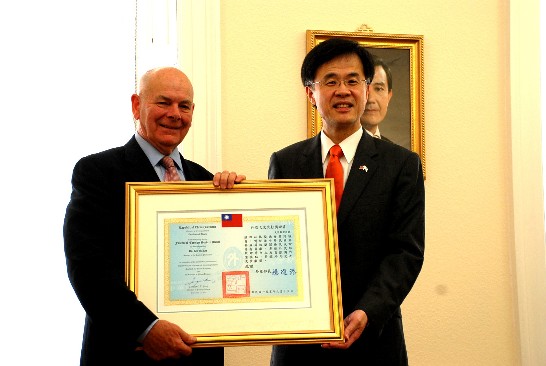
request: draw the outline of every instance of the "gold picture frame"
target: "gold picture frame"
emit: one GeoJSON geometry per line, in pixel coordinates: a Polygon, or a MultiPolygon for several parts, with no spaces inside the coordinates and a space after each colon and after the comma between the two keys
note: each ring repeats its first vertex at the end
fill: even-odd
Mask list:
{"type": "MultiPolygon", "coordinates": [[[[419,154],[425,173],[425,132],[424,109],[423,35],[390,34],[365,32],[347,32],[316,30],[306,30],[306,51],[308,52],[319,43],[330,38],[343,38],[355,40],[361,44],[373,55],[381,58],[390,66],[393,76],[393,96],[389,104],[389,109],[385,120],[381,122],[381,133],[388,137],[392,141],[419,154]]],[[[307,106],[307,137],[313,137],[322,129],[322,121],[315,108],[308,101],[307,106]]]]}
{"type": "Polygon", "coordinates": [[[228,190],[215,189],[211,182],[170,182],[126,183],[126,283],[143,303],[160,318],[177,324],[187,332],[197,337],[196,347],[304,343],[324,343],[343,340],[343,319],[337,243],[337,227],[332,178],[293,180],[245,181],[228,190]]]}

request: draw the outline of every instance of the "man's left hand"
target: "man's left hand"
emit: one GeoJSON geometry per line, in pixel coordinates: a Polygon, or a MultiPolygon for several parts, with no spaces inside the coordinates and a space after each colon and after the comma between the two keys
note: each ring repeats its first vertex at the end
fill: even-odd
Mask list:
{"type": "Polygon", "coordinates": [[[246,175],[238,175],[234,172],[229,172],[226,170],[222,172],[218,172],[214,175],[213,182],[213,186],[223,189],[232,189],[235,183],[239,183],[246,179],[246,175]]]}
{"type": "Polygon", "coordinates": [[[323,344],[322,345],[323,348],[347,349],[360,337],[368,322],[368,318],[365,312],[361,310],[355,310],[344,319],[344,324],[345,328],[344,335],[345,342],[334,342],[323,344]]]}

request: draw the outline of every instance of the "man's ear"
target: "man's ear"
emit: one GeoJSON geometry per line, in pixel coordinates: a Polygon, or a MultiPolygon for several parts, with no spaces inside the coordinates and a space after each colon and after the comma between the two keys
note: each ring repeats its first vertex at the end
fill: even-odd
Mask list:
{"type": "Polygon", "coordinates": [[[137,94],[133,94],[131,97],[131,100],[133,117],[135,120],[139,120],[140,118],[140,98],[137,94]]]}
{"type": "Polygon", "coordinates": [[[307,86],[305,88],[308,99],[311,104],[312,104],[315,109],[316,107],[316,102],[314,96],[314,91],[311,87],[307,86]]]}

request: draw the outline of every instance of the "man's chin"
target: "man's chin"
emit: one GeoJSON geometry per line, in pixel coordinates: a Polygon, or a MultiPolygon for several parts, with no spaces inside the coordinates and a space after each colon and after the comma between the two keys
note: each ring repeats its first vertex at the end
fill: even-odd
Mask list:
{"type": "Polygon", "coordinates": [[[378,126],[380,122],[375,120],[369,120],[361,119],[361,124],[366,127],[374,127],[378,126]]]}

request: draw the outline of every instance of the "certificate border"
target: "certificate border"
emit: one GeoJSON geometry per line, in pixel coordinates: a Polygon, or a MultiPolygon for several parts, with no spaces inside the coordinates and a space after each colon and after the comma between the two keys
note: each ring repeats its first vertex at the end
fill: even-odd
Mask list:
{"type": "MultiPolygon", "coordinates": [[[[143,217],[162,210],[164,202],[176,200],[183,205],[188,197],[180,195],[196,195],[207,198],[209,193],[211,199],[220,198],[248,203],[253,201],[252,194],[260,193],[273,200],[278,199],[287,193],[304,201],[312,197],[314,202],[306,202],[309,206],[322,208],[322,222],[317,223],[325,227],[317,227],[315,220],[306,220],[307,230],[323,230],[323,243],[314,242],[308,246],[309,256],[317,256],[319,266],[324,266],[318,273],[324,273],[326,278],[310,285],[312,293],[324,293],[329,304],[319,304],[325,301],[311,301],[309,312],[314,310],[313,320],[317,314],[321,321],[320,326],[314,327],[309,321],[303,326],[289,329],[277,324],[279,313],[267,308],[252,310],[258,314],[260,319],[270,322],[265,329],[255,329],[240,331],[237,327],[223,328],[221,315],[210,312],[206,329],[191,329],[191,333],[197,337],[196,347],[251,345],[304,343],[324,343],[343,340],[344,331],[337,236],[337,226],[333,185],[333,179],[317,179],[245,181],[235,185],[233,189],[223,190],[214,187],[211,182],[126,182],[126,241],[125,280],[128,286],[139,297],[148,293],[158,293],[158,283],[138,277],[146,266],[158,256],[139,255],[150,243],[140,239],[140,230],[149,225],[150,221],[143,222],[143,217]],[[141,203],[144,199],[153,203],[153,209],[141,203]],[[321,193],[306,196],[305,192],[321,193]]],[[[229,310],[229,317],[235,323],[248,323],[248,312],[241,309],[229,310]]],[[[186,330],[182,314],[169,314],[168,320],[177,323],[182,329],[186,330]]],[[[296,309],[282,309],[284,315],[292,315],[297,319],[296,309]]],[[[177,206],[177,210],[195,210],[195,207],[187,208],[177,206]]],[[[161,319],[165,317],[163,313],[154,312],[161,319]]],[[[200,316],[207,315],[207,310],[199,312],[200,316]]],[[[144,303],[153,311],[153,304],[144,303]]]]}

